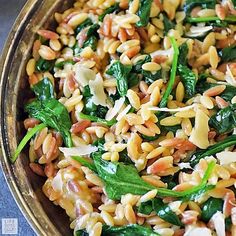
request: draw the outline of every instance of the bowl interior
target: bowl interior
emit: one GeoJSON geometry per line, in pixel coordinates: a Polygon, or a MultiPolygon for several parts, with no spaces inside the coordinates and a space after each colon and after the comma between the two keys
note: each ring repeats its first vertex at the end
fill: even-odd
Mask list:
{"type": "Polygon", "coordinates": [[[31,49],[34,41],[37,37],[35,33],[39,28],[46,28],[55,29],[55,23],[53,19],[54,12],[62,12],[71,6],[72,1],[58,0],[29,0],[19,16],[6,43],[2,58],[1,67],[2,74],[1,79],[1,137],[3,157],[1,158],[1,162],[7,181],[18,204],[29,222],[37,233],[41,235],[71,235],[72,233],[69,227],[69,219],[61,208],[56,206],[45,197],[41,189],[46,179],[34,174],[29,167],[28,152],[27,147],[13,166],[8,158],[14,151],[17,145],[25,133],[23,125],[23,121],[26,117],[24,110],[24,103],[33,95],[30,91],[25,70],[25,66],[28,60],[31,56],[31,49]]]}

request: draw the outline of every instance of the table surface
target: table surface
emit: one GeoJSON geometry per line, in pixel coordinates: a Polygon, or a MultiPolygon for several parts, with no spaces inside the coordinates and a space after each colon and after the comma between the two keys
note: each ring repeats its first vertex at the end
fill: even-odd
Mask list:
{"type": "MultiPolygon", "coordinates": [[[[0,235],[8,235],[3,233],[2,229],[2,223],[5,218],[14,218],[18,220],[18,234],[16,235],[23,236],[32,236],[36,235],[31,228],[20,211],[13,198],[9,190],[4,178],[1,167],[0,170],[0,182],[1,186],[0,191],[0,223],[1,227],[0,231],[0,235]]],[[[13,23],[15,19],[20,11],[26,0],[0,0],[1,5],[0,10],[0,20],[1,24],[0,31],[0,54],[3,47],[5,41],[13,23]]]]}

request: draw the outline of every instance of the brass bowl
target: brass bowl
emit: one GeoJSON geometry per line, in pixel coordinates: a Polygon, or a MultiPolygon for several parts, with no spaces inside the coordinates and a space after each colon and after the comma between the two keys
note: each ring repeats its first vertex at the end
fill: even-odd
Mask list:
{"type": "Polygon", "coordinates": [[[31,49],[36,36],[35,32],[40,28],[55,28],[55,23],[53,23],[53,16],[56,11],[61,12],[71,6],[72,2],[68,0],[28,0],[18,17],[6,42],[3,52],[0,65],[1,80],[0,83],[0,108],[1,112],[0,117],[1,122],[0,129],[2,153],[1,158],[1,162],[7,182],[16,201],[19,207],[37,235],[49,236],[72,235],[72,232],[69,227],[69,219],[66,215],[63,210],[56,206],[45,197],[41,189],[45,179],[35,175],[29,168],[28,151],[22,153],[14,165],[10,163],[9,158],[16,148],[19,142],[25,133],[24,127],[22,122],[26,116],[23,110],[24,103],[31,95],[26,76],[25,69],[26,63],[30,57],[31,53],[31,49]]]}

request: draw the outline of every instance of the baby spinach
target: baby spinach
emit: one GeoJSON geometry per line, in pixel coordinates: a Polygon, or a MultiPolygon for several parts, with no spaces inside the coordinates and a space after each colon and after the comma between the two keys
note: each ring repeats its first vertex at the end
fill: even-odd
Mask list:
{"type": "Polygon", "coordinates": [[[28,142],[36,133],[40,131],[44,128],[46,127],[46,125],[42,123],[42,124],[37,125],[33,128],[27,132],[27,133],[21,141],[19,145],[18,145],[16,150],[14,154],[10,159],[12,163],[14,163],[19,155],[20,153],[28,142]]]}
{"type": "Polygon", "coordinates": [[[112,6],[108,8],[98,17],[99,21],[103,21],[104,17],[108,14],[118,11],[119,11],[120,7],[119,8],[119,3],[117,3],[112,6]]]}
{"type": "Polygon", "coordinates": [[[216,0],[186,0],[184,6],[184,10],[188,15],[190,14],[192,9],[198,6],[199,6],[204,9],[207,8],[214,9],[216,4],[216,0]]]}
{"type": "Polygon", "coordinates": [[[78,230],[75,232],[75,236],[89,236],[89,234],[84,230],[78,230]]]}
{"type": "MultiPolygon", "coordinates": [[[[150,228],[136,224],[129,224],[131,225],[119,226],[113,226],[103,225],[102,229],[102,233],[101,236],[134,236],[132,235],[141,236],[160,236],[159,234],[155,232],[150,228]]],[[[88,236],[89,234],[84,230],[79,230],[74,234],[77,236],[88,236]]]]}
{"type": "Polygon", "coordinates": [[[153,201],[152,200],[148,200],[150,201],[143,202],[138,206],[137,211],[142,214],[146,215],[150,215],[154,210],[153,209],[153,204],[152,206],[153,201]]]}
{"type": "Polygon", "coordinates": [[[76,161],[80,163],[82,165],[88,168],[96,173],[96,171],[97,171],[95,166],[94,163],[86,158],[79,156],[72,156],[71,158],[76,161]]]}
{"type": "Polygon", "coordinates": [[[236,9],[236,0],[231,0],[231,2],[232,2],[235,9],[236,9]]]}
{"type": "Polygon", "coordinates": [[[72,60],[64,60],[66,61],[62,61],[55,64],[55,68],[63,69],[63,68],[66,64],[70,64],[74,65],[76,62],[72,60]]]}
{"type": "Polygon", "coordinates": [[[179,64],[183,65],[187,65],[188,61],[187,57],[188,53],[188,46],[186,42],[185,42],[179,46],[179,53],[178,62],[178,66],[179,64]]]}
{"type": "Polygon", "coordinates": [[[132,235],[141,236],[160,236],[159,234],[155,232],[150,228],[136,224],[129,224],[131,225],[121,226],[113,226],[103,225],[102,232],[102,236],[134,236],[132,235]]]}
{"type": "Polygon", "coordinates": [[[32,89],[37,97],[38,97],[39,100],[43,100],[47,99],[54,98],[54,90],[53,86],[51,82],[48,78],[46,78],[40,81],[32,87],[32,89]]]}
{"type": "Polygon", "coordinates": [[[37,99],[30,103],[25,106],[25,110],[29,113],[30,116],[35,118],[41,121],[46,125],[57,130],[62,136],[65,143],[67,147],[72,147],[72,141],[70,133],[71,123],[69,114],[67,110],[64,105],[63,105],[57,100],[53,97],[52,84],[48,78],[44,78],[44,79],[34,86],[33,89],[37,97],[37,99]]]}
{"type": "Polygon", "coordinates": [[[84,87],[83,90],[82,94],[83,94],[84,109],[83,109],[82,113],[87,114],[85,115],[96,116],[98,118],[104,119],[108,110],[108,108],[101,105],[95,105],[93,102],[92,95],[89,87],[88,85],[84,87]]]}
{"type": "Polygon", "coordinates": [[[75,56],[79,55],[84,48],[89,47],[94,51],[96,50],[98,39],[98,35],[97,30],[99,29],[99,25],[98,24],[94,24],[88,28],[86,36],[86,40],[84,41],[82,46],[80,47],[78,43],[74,46],[74,52],[75,56]]]}
{"type": "Polygon", "coordinates": [[[169,20],[169,18],[165,15],[167,14],[163,14],[163,18],[164,30],[164,35],[167,35],[169,31],[170,30],[175,28],[175,23],[173,21],[169,20]]]}
{"type": "Polygon", "coordinates": [[[147,55],[143,60],[139,60],[134,66],[133,65],[132,72],[136,74],[140,74],[142,76],[144,81],[149,85],[158,79],[161,79],[163,74],[162,70],[159,70],[155,73],[151,73],[153,72],[146,71],[142,69],[142,65],[148,62],[151,62],[152,60],[151,56],[149,55],[147,55]]]}
{"type": "Polygon", "coordinates": [[[209,125],[214,128],[217,132],[221,134],[223,133],[232,131],[236,126],[236,104],[232,104],[232,105],[222,109],[212,116],[209,121],[209,125]]]}
{"type": "Polygon", "coordinates": [[[201,219],[206,222],[208,222],[214,214],[218,211],[222,211],[223,207],[223,205],[224,201],[221,199],[211,197],[205,202],[203,204],[201,208],[202,208],[201,219]]]}
{"type": "Polygon", "coordinates": [[[229,136],[223,140],[213,145],[208,147],[207,149],[198,151],[191,155],[189,163],[190,161],[191,166],[195,166],[200,160],[201,159],[205,157],[210,156],[225,150],[225,148],[230,147],[236,144],[236,135],[233,135],[229,136]]]}
{"type": "Polygon", "coordinates": [[[196,76],[190,68],[185,65],[180,64],[179,66],[178,64],[178,73],[180,76],[180,78],[183,83],[185,89],[186,97],[190,98],[194,96],[195,94],[196,82],[197,84],[196,76]]]}
{"type": "Polygon", "coordinates": [[[221,57],[221,61],[223,62],[227,62],[236,60],[236,45],[231,45],[233,46],[223,48],[221,52],[219,53],[221,57]]]}
{"type": "Polygon", "coordinates": [[[235,23],[236,21],[236,16],[232,15],[226,16],[224,20],[220,20],[220,18],[216,16],[208,17],[190,17],[186,18],[186,22],[191,23],[205,23],[210,24],[214,23],[217,25],[215,26],[220,25],[225,26],[225,24],[235,23]]]}
{"type": "Polygon", "coordinates": [[[108,74],[112,76],[116,79],[118,92],[119,92],[120,96],[124,96],[127,94],[128,88],[128,81],[129,73],[131,72],[132,68],[133,67],[128,65],[124,65],[119,61],[115,61],[106,72],[108,74]]]}
{"type": "Polygon", "coordinates": [[[99,138],[95,141],[94,141],[92,145],[98,147],[98,151],[103,152],[104,152],[104,148],[105,140],[104,138],[99,138]]]}
{"type": "Polygon", "coordinates": [[[180,226],[184,226],[183,225],[180,220],[178,216],[172,211],[168,204],[162,203],[164,202],[160,199],[156,198],[152,200],[152,205],[154,210],[159,217],[165,221],[170,223],[174,225],[180,226]]]}
{"type": "Polygon", "coordinates": [[[188,47],[186,42],[179,47],[179,52],[178,65],[177,72],[180,77],[180,78],[183,83],[185,90],[186,96],[184,97],[189,98],[195,95],[195,91],[197,81],[196,76],[188,66],[187,63],[187,61],[188,47]]]}
{"type": "Polygon", "coordinates": [[[171,43],[174,50],[174,53],[172,65],[170,77],[166,90],[163,96],[159,105],[160,108],[166,107],[168,100],[174,85],[177,69],[178,58],[179,54],[179,50],[176,42],[174,38],[175,37],[170,37],[171,43]]]}
{"type": "Polygon", "coordinates": [[[109,199],[118,200],[120,199],[122,195],[129,193],[137,195],[142,195],[149,191],[153,189],[157,189],[158,193],[157,192],[158,196],[163,197],[174,197],[186,200],[189,199],[196,199],[205,192],[214,187],[210,185],[207,185],[207,181],[214,167],[215,163],[213,162],[209,163],[208,169],[207,169],[200,185],[196,186],[191,189],[180,192],[168,189],[162,188],[156,188],[144,181],[139,175],[136,168],[132,165],[127,165],[123,163],[119,162],[114,163],[106,161],[101,158],[101,153],[98,152],[93,154],[94,163],[96,167],[99,177],[103,180],[105,185],[105,189],[109,199]]]}
{"type": "Polygon", "coordinates": [[[126,148],[125,150],[124,150],[121,152],[119,152],[119,161],[124,163],[125,164],[133,164],[133,163],[129,156],[128,155],[126,148]]]}
{"type": "MultiPolygon", "coordinates": [[[[229,102],[231,102],[232,98],[235,96],[236,92],[236,87],[230,85],[226,85],[226,88],[220,95],[223,99],[229,102]]],[[[205,91],[211,88],[220,85],[216,83],[209,83],[205,82],[202,80],[201,80],[197,83],[196,88],[196,92],[199,93],[203,94],[205,91]]]]}
{"type": "Polygon", "coordinates": [[[140,195],[142,195],[154,188],[154,187],[142,180],[138,174],[136,168],[132,165],[126,165],[120,162],[114,163],[103,160],[99,154],[94,155],[94,161],[99,177],[104,181],[105,185],[105,189],[109,199],[118,200],[120,199],[122,195],[129,193],[140,195]]]}
{"type": "Polygon", "coordinates": [[[104,125],[111,126],[115,124],[117,122],[115,121],[117,120],[113,119],[109,121],[106,120],[96,116],[91,115],[87,115],[80,112],[79,114],[80,118],[86,120],[91,120],[89,121],[100,123],[104,125]]]}
{"type": "Polygon", "coordinates": [[[140,18],[140,21],[136,23],[137,27],[144,27],[148,25],[151,9],[151,7],[153,0],[140,0],[139,9],[137,13],[137,14],[140,18]]]}
{"type": "Polygon", "coordinates": [[[36,70],[40,72],[44,72],[49,71],[53,69],[54,63],[56,61],[52,60],[46,60],[40,57],[36,62],[36,70]]]}
{"type": "Polygon", "coordinates": [[[155,211],[158,216],[165,221],[178,226],[183,226],[179,218],[170,208],[168,204],[163,203],[163,202],[160,198],[156,198],[145,202],[141,203],[139,207],[138,208],[138,212],[144,214],[148,215],[153,211],[155,211]]]}
{"type": "Polygon", "coordinates": [[[76,35],[82,31],[84,29],[89,26],[93,25],[93,23],[91,19],[89,18],[88,18],[78,26],[75,28],[75,33],[76,35]]]}
{"type": "Polygon", "coordinates": [[[25,107],[25,111],[29,113],[30,116],[42,121],[42,122],[48,126],[57,130],[62,136],[65,143],[67,147],[71,147],[72,145],[72,141],[70,133],[71,123],[70,118],[68,112],[64,106],[54,98],[50,98],[52,99],[47,99],[42,101],[38,100],[35,100],[29,104],[28,103],[25,107]]]}

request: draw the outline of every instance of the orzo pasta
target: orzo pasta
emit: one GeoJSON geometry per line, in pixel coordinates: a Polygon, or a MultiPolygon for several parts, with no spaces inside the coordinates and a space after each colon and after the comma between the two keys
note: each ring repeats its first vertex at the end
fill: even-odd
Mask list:
{"type": "Polygon", "coordinates": [[[26,67],[30,89],[36,94],[24,107],[29,116],[23,123],[28,131],[12,158],[13,163],[26,144],[30,140],[29,155],[30,167],[33,172],[46,180],[42,191],[53,203],[63,208],[71,220],[71,227],[76,235],[137,235],[190,236],[198,235],[211,236],[236,235],[236,188],[236,2],[232,0],[214,0],[210,1],[180,0],[76,0],[72,8],[54,15],[58,26],[54,29],[41,29],[37,31],[38,36],[33,45],[32,56],[28,61],[26,67]]]}

